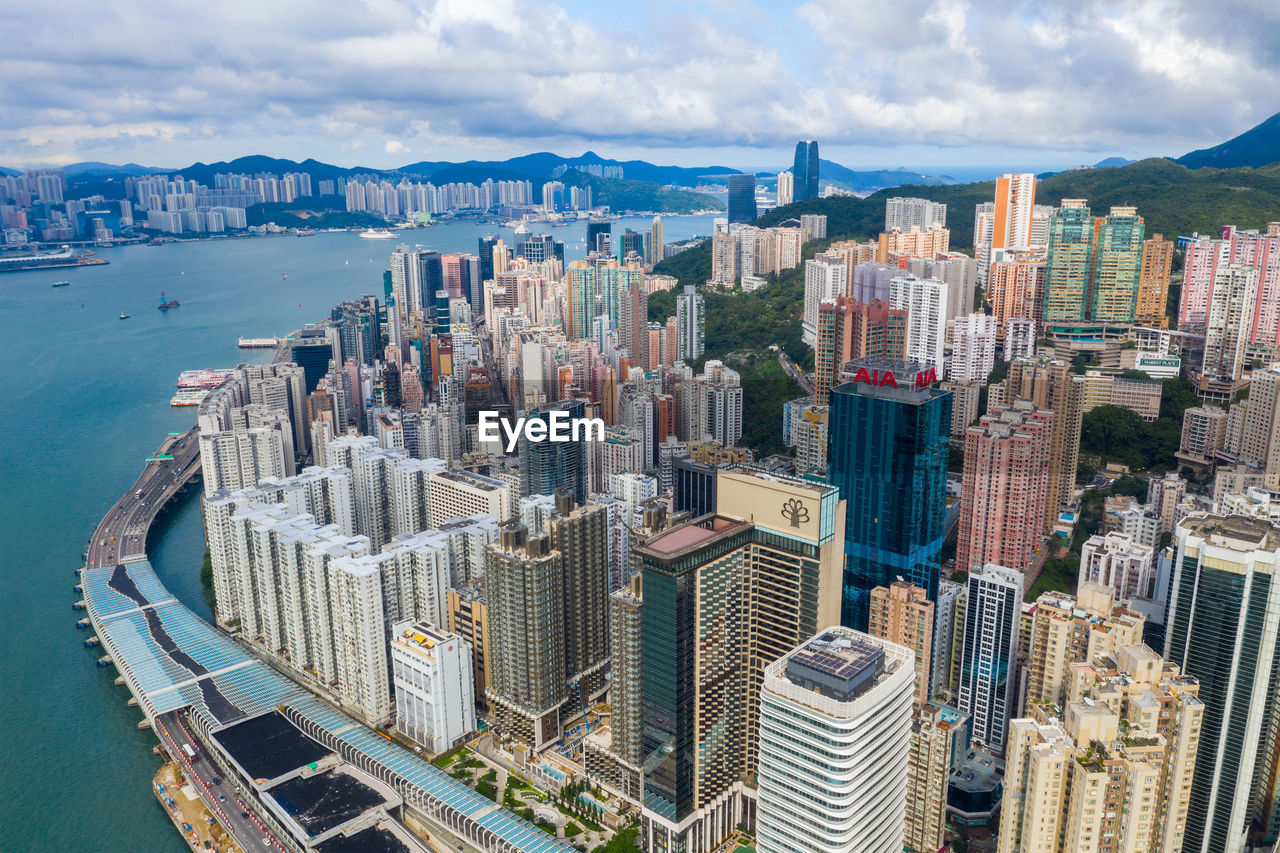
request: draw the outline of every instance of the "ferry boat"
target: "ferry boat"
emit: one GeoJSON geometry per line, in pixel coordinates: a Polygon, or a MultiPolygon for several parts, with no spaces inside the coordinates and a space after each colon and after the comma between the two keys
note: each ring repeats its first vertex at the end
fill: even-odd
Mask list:
{"type": "Polygon", "coordinates": [[[376,229],[370,228],[358,235],[365,239],[396,239],[399,235],[387,229],[376,229]]]}
{"type": "Polygon", "coordinates": [[[176,384],[179,389],[193,389],[202,388],[206,389],[216,387],[235,371],[232,369],[194,369],[181,372],[176,384]]]}
{"type": "Polygon", "coordinates": [[[53,283],[51,287],[62,287],[67,286],[71,283],[67,280],[60,280],[53,283]]]}
{"type": "Polygon", "coordinates": [[[159,310],[167,311],[180,305],[179,301],[173,298],[166,299],[164,292],[162,292],[159,305],[157,306],[159,310]]]}
{"type": "Polygon", "coordinates": [[[313,236],[318,232],[314,229],[307,228],[303,228],[296,231],[296,236],[303,237],[313,236]]]}
{"type": "Polygon", "coordinates": [[[279,343],[279,339],[274,337],[264,338],[251,338],[239,337],[238,344],[238,348],[275,348],[279,343]]]}
{"type": "Polygon", "coordinates": [[[180,390],[171,398],[170,405],[174,407],[199,406],[212,389],[206,388],[195,388],[193,389],[184,389],[180,390]]]}
{"type": "Polygon", "coordinates": [[[120,321],[121,320],[128,319],[130,315],[127,314],[122,312],[119,316],[120,321]]]}

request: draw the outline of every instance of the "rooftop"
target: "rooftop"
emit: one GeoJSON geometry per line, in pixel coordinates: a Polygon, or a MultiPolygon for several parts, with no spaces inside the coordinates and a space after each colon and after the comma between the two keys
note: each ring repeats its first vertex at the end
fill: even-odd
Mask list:
{"type": "Polygon", "coordinates": [[[797,686],[817,692],[842,702],[851,702],[875,684],[876,676],[885,670],[885,651],[881,646],[868,642],[849,632],[829,632],[812,639],[790,654],[785,670],[785,677],[797,686]]]}
{"type": "Polygon", "coordinates": [[[330,755],[332,751],[305,735],[275,710],[236,724],[214,733],[213,737],[223,749],[246,773],[251,780],[269,781],[309,764],[313,764],[330,755]]]}
{"type": "Polygon", "coordinates": [[[724,534],[733,532],[747,526],[747,522],[720,516],[707,516],[661,533],[644,543],[642,547],[665,556],[671,556],[683,551],[691,549],[717,538],[724,534]]]}

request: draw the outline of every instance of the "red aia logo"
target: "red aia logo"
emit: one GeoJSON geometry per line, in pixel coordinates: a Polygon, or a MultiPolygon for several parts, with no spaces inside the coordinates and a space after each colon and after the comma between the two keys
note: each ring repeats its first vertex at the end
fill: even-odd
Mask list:
{"type": "MultiPolygon", "coordinates": [[[[853,380],[855,382],[863,382],[874,387],[890,386],[896,389],[899,387],[893,372],[888,370],[882,371],[875,369],[869,372],[864,368],[859,368],[853,380]]],[[[935,368],[930,367],[915,374],[914,381],[914,386],[916,390],[924,389],[937,381],[935,368]]]]}

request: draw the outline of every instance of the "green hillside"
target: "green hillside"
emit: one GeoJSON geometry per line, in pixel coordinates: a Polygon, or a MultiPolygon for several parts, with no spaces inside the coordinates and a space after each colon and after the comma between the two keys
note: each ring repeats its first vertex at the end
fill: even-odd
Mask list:
{"type": "Polygon", "coordinates": [[[668,189],[656,183],[635,180],[599,178],[571,168],[559,179],[567,188],[573,186],[590,186],[592,190],[592,201],[595,206],[608,205],[615,213],[626,211],[679,214],[686,214],[710,210],[719,211],[725,207],[719,199],[707,194],[690,191],[668,189]]]}
{"type": "Polygon", "coordinates": [[[1228,168],[1242,166],[1262,166],[1280,161],[1280,113],[1277,113],[1244,133],[1216,146],[1191,152],[1176,160],[1189,168],[1205,167],[1228,168]]]}

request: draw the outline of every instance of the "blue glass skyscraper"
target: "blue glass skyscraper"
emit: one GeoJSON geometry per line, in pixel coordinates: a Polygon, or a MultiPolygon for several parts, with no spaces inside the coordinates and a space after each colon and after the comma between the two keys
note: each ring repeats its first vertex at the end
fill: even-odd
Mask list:
{"type": "Polygon", "coordinates": [[[815,140],[799,141],[796,147],[793,168],[793,202],[811,198],[817,198],[819,194],[819,159],[818,144],[815,140]]]}
{"type": "Polygon", "coordinates": [[[868,627],[870,591],[878,586],[887,586],[899,576],[928,591],[929,600],[936,600],[939,570],[938,557],[945,533],[945,503],[952,395],[928,382],[933,376],[918,365],[880,360],[847,365],[842,376],[853,379],[832,389],[828,433],[828,478],[846,502],[845,564],[841,620],[844,625],[864,632],[868,627]]]}

